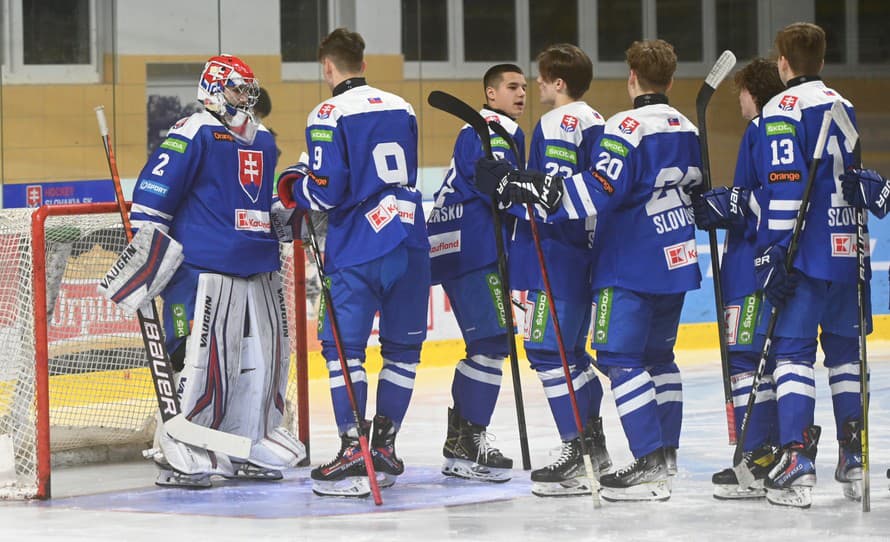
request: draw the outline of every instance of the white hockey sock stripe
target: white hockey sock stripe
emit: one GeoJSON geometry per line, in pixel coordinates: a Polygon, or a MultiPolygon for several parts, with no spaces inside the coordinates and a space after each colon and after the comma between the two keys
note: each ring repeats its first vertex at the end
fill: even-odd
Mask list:
{"type": "Polygon", "coordinates": [[[813,367],[809,365],[786,362],[778,362],[774,373],[774,377],[776,381],[776,393],[777,401],[788,395],[793,394],[815,399],[815,384],[814,371],[813,367]]]}
{"type": "Polygon", "coordinates": [[[646,371],[642,371],[640,374],[612,389],[615,398],[617,410],[620,416],[624,416],[655,401],[655,388],[650,375],[646,371]]]}
{"type": "Polygon", "coordinates": [[[416,364],[410,363],[400,363],[387,360],[384,360],[384,365],[379,376],[379,380],[389,382],[396,386],[410,390],[413,390],[416,372],[416,364]]]}
{"type": "MultiPolygon", "coordinates": [[[[342,375],[340,360],[331,360],[327,362],[327,367],[330,375],[329,382],[332,389],[345,386],[345,381],[342,375]]],[[[367,382],[367,377],[361,360],[353,358],[347,360],[347,365],[349,369],[351,379],[353,383],[360,382],[367,382]]]]}
{"type": "Polygon", "coordinates": [[[669,402],[682,402],[682,381],[679,371],[673,371],[666,373],[651,375],[652,381],[655,386],[656,398],[656,402],[660,405],[669,402]]]}
{"type": "Polygon", "coordinates": [[[829,368],[829,381],[832,397],[844,393],[851,393],[860,394],[860,368],[858,362],[843,364],[839,366],[829,368]]]}
{"type": "Polygon", "coordinates": [[[494,374],[477,369],[471,366],[463,360],[457,364],[456,370],[467,378],[475,381],[492,385],[499,386],[502,379],[502,373],[494,374]]]}
{"type": "MultiPolygon", "coordinates": [[[[569,394],[565,381],[564,370],[560,368],[537,373],[544,387],[545,396],[549,399],[565,396],[569,394]]],[[[586,371],[576,372],[574,365],[569,369],[573,375],[573,390],[578,391],[589,382],[590,376],[586,371]]]]}

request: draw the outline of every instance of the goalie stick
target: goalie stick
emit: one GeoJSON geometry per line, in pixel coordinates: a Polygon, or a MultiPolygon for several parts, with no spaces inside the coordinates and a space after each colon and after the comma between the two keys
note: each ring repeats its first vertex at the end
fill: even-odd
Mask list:
{"type": "MultiPolygon", "coordinates": [[[[720,272],[720,256],[715,229],[708,232],[713,280],[713,286],[717,320],[719,348],[722,372],[725,407],[729,442],[730,446],[736,443],[736,431],[726,333],[726,320],[720,272]]],[[[701,153],[703,186],[705,191],[712,189],[706,122],[706,113],[709,102],[716,89],[736,63],[736,58],[731,51],[727,50],[720,55],[700,88],[696,98],[696,107],[701,153]]]]}
{"type": "MultiPolygon", "coordinates": [[[[862,473],[861,502],[863,512],[870,512],[870,470],[868,435],[869,389],[867,354],[867,318],[865,310],[867,301],[866,258],[867,253],[865,228],[867,221],[867,209],[857,209],[856,215],[857,279],[857,296],[859,327],[859,359],[861,406],[861,430],[860,434],[862,473]]],[[[854,158],[854,167],[861,168],[861,143],[858,133],[841,101],[836,101],[832,107],[832,115],[835,122],[841,130],[848,145],[852,147],[854,158]]]]}
{"type": "MultiPolygon", "coordinates": [[[[557,313],[546,263],[533,207],[531,203],[526,203],[525,208],[529,216],[529,222],[536,251],[545,291],[548,301],[549,312],[551,316],[571,406],[576,426],[580,436],[582,456],[595,507],[598,508],[602,505],[599,496],[599,483],[592,465],[591,451],[584,438],[584,427],[581,418],[574,387],[574,383],[568,363],[565,345],[557,313]]],[[[499,122],[491,121],[487,123],[494,133],[507,141],[515,156],[519,156],[517,145],[510,133],[499,122]]],[[[525,169],[521,165],[520,170],[525,169]]]]}
{"type": "MultiPolygon", "coordinates": [[[[530,470],[530,456],[521,386],[512,307],[505,303],[505,315],[508,346],[521,450],[523,469],[530,470]]],[[[469,105],[454,96],[441,91],[432,91],[428,97],[428,103],[434,107],[459,118],[471,126],[480,138],[486,157],[493,158],[488,125],[483,117],[469,105]]],[[[511,294],[506,257],[504,249],[500,216],[496,202],[492,199],[491,207],[496,241],[498,270],[501,278],[503,300],[511,300],[511,294]]],[[[520,155],[516,154],[517,160],[521,161],[520,155]]]]}
{"type": "MultiPolygon", "coordinates": [[[[312,250],[325,302],[327,315],[330,319],[331,329],[340,363],[341,370],[350,405],[356,426],[362,455],[365,465],[371,491],[375,505],[382,505],[382,499],[379,487],[367,437],[365,434],[361,416],[355,394],[346,356],[343,347],[340,331],[335,314],[333,301],[328,282],[324,271],[320,248],[316,237],[315,228],[309,212],[304,214],[307,227],[307,234],[312,250]]],[[[305,152],[300,158],[300,162],[304,162],[305,152]]],[[[307,156],[305,161],[309,161],[307,156]]]]}
{"type": "MultiPolygon", "coordinates": [[[[751,389],[748,395],[746,407],[734,453],[733,466],[740,488],[748,488],[754,483],[755,478],[743,457],[744,452],[743,448],[747,433],[752,410],[755,402],[758,388],[762,381],[778,317],[779,309],[773,304],[770,313],[761,354],[754,376],[751,389]]],[[[826,143],[828,133],[832,120],[832,111],[825,111],[823,116],[799,209],[796,215],[784,265],[786,273],[792,273],[794,260],[798,250],[798,244],[808,208],[816,174],[826,143]]]]}
{"type": "MultiPolygon", "coordinates": [[[[152,300],[147,310],[141,309],[137,311],[137,315],[159,408],[166,433],[180,442],[232,456],[245,459],[249,457],[252,443],[249,438],[217,430],[197,424],[188,420],[182,411],[176,389],[172,365],[164,342],[162,326],[159,319],[156,302],[152,300]]],[[[95,110],[102,140],[126,237],[128,242],[132,239],[133,235],[115,158],[104,112],[104,106],[97,106],[95,110]]]]}

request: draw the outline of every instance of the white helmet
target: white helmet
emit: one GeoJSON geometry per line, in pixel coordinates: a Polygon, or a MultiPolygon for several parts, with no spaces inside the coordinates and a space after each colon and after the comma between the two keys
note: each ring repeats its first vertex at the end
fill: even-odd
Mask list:
{"type": "Polygon", "coordinates": [[[215,114],[235,137],[247,144],[252,144],[258,125],[254,116],[253,109],[259,96],[259,84],[249,66],[236,56],[225,54],[209,58],[205,65],[198,85],[197,99],[209,111],[215,114]]]}

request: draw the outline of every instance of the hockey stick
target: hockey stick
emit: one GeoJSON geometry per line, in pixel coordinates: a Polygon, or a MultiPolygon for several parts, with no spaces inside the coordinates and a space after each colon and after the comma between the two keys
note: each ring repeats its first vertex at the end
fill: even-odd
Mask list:
{"type": "Polygon", "coordinates": [[[312,249],[326,307],[327,315],[330,319],[330,325],[339,359],[344,382],[359,437],[360,446],[366,469],[373,498],[376,506],[383,503],[381,495],[367,437],[363,429],[362,418],[356,398],[339,328],[335,314],[332,296],[324,269],[312,219],[309,212],[304,215],[307,226],[307,233],[312,249]]]}
{"type": "MultiPolygon", "coordinates": [[[[494,228],[498,270],[501,278],[501,291],[505,304],[504,310],[507,339],[518,424],[523,470],[530,470],[530,456],[519,369],[517,349],[515,341],[513,311],[509,304],[511,293],[500,216],[496,203],[492,198],[491,206],[494,228]]],[[[456,97],[441,91],[432,91],[428,97],[428,103],[434,107],[461,119],[472,127],[480,138],[485,155],[489,158],[493,157],[488,126],[484,118],[470,106],[456,97]]],[[[517,153],[516,157],[519,162],[520,157],[517,153]]]]}
{"type": "MultiPolygon", "coordinates": [[[[862,473],[862,493],[861,498],[862,512],[870,512],[870,495],[868,433],[869,390],[866,339],[867,335],[865,310],[867,292],[866,269],[866,257],[867,251],[865,230],[867,218],[867,209],[858,209],[856,214],[857,224],[856,240],[857,252],[857,295],[859,326],[859,340],[860,358],[859,362],[860,376],[861,411],[861,430],[860,434],[862,473]]],[[[858,132],[843,106],[842,102],[838,100],[832,105],[832,117],[841,130],[848,144],[852,145],[854,157],[854,167],[861,167],[861,143],[858,132]]]]}
{"type": "MultiPolygon", "coordinates": [[[[525,208],[529,216],[529,222],[547,298],[549,310],[552,320],[559,353],[569,394],[570,403],[578,432],[580,437],[582,455],[585,467],[585,471],[589,482],[595,509],[602,505],[599,496],[599,484],[592,466],[591,450],[584,439],[584,429],[574,387],[574,383],[569,366],[563,336],[559,322],[546,263],[533,207],[531,203],[526,203],[525,208]]],[[[492,121],[488,123],[492,131],[507,141],[515,156],[519,156],[517,145],[509,132],[499,123],[492,121]]],[[[524,171],[524,166],[520,165],[519,169],[524,171]]]]}
{"type": "MultiPolygon", "coordinates": [[[[748,397],[739,437],[736,443],[733,469],[736,475],[740,488],[748,488],[754,483],[755,478],[743,457],[744,451],[744,445],[757,392],[762,380],[770,350],[773,336],[777,322],[779,309],[774,304],[771,309],[761,354],[748,397]]],[[[786,273],[791,273],[798,248],[799,237],[803,227],[818,166],[825,148],[826,141],[833,114],[829,111],[825,111],[822,120],[799,209],[796,215],[784,265],[786,273]]]]}
{"type": "MultiPolygon", "coordinates": [[[[720,254],[715,230],[710,230],[708,234],[711,258],[711,265],[718,330],[718,339],[722,372],[729,445],[736,444],[736,431],[726,333],[726,319],[720,272],[720,254]]],[[[700,88],[696,98],[696,107],[701,154],[703,186],[705,191],[712,189],[706,122],[706,111],[711,98],[717,88],[736,63],[736,59],[732,51],[726,50],[720,55],[700,88]]]]}
{"type": "MultiPolygon", "coordinates": [[[[166,433],[178,441],[238,458],[249,458],[252,442],[249,438],[217,430],[197,424],[188,420],[182,411],[176,389],[172,366],[163,337],[163,328],[160,322],[156,303],[153,299],[147,309],[138,310],[137,315],[161,416],[166,433]]],[[[110,172],[114,187],[124,231],[128,242],[132,240],[133,234],[104,112],[104,106],[97,106],[95,110],[110,172]]]]}

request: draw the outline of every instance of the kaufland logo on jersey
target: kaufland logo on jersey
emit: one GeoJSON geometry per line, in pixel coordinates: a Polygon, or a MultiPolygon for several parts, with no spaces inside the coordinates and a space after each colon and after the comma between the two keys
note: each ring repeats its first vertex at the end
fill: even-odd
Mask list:
{"type": "Polygon", "coordinates": [[[257,202],[262,185],[263,179],[263,156],[261,151],[239,149],[239,179],[243,190],[254,203],[257,202]]]}
{"type": "Polygon", "coordinates": [[[697,250],[694,239],[685,242],[663,248],[669,270],[671,270],[690,265],[697,264],[697,250]]]}
{"type": "Polygon", "coordinates": [[[564,115],[562,119],[561,126],[562,130],[568,133],[574,132],[579,122],[577,118],[573,116],[569,115],[564,115]]]}
{"type": "Polygon", "coordinates": [[[26,198],[28,207],[39,207],[43,203],[43,199],[42,188],[40,185],[28,185],[26,188],[26,198]]]}
{"type": "Polygon", "coordinates": [[[784,95],[781,99],[779,103],[779,108],[784,111],[789,111],[793,110],[796,104],[798,99],[796,96],[788,95],[784,95]]]}
{"type": "Polygon", "coordinates": [[[634,119],[630,117],[626,117],[621,123],[618,129],[623,133],[628,135],[633,133],[635,129],[639,126],[639,122],[634,119]]]}
{"type": "Polygon", "coordinates": [[[244,231],[271,232],[269,213],[264,211],[245,209],[235,209],[235,229],[244,231]]]}
{"type": "Polygon", "coordinates": [[[857,256],[856,252],[855,235],[851,233],[836,233],[831,234],[832,256],[835,257],[853,257],[857,256]]]}
{"type": "Polygon", "coordinates": [[[333,104],[325,103],[319,109],[317,116],[320,119],[327,119],[330,117],[330,113],[336,108],[333,104]]]}

